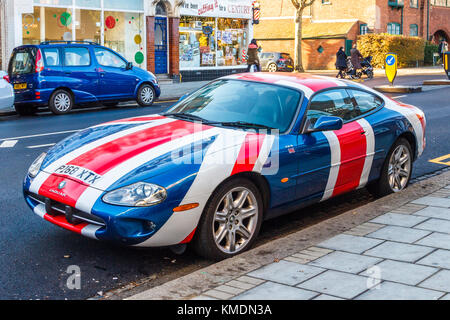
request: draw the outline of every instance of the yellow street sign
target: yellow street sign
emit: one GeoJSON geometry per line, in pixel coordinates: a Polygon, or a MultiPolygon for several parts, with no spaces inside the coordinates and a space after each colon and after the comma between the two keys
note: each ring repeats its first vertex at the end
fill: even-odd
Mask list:
{"type": "Polygon", "coordinates": [[[393,53],[388,53],[385,58],[385,72],[389,82],[393,85],[393,83],[396,77],[397,73],[397,69],[398,61],[397,54],[393,53]]]}
{"type": "Polygon", "coordinates": [[[443,56],[444,68],[449,79],[450,81],[450,52],[445,52],[443,56]]]}

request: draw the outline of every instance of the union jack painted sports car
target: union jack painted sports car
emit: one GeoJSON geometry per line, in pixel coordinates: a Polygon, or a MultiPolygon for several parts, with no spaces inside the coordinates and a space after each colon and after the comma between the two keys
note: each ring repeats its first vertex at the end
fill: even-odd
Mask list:
{"type": "Polygon", "coordinates": [[[215,259],[230,257],[251,247],[263,221],[359,188],[368,187],[370,191],[380,196],[400,191],[406,187],[411,176],[413,162],[422,154],[425,146],[425,115],[419,108],[397,102],[361,84],[319,76],[288,74],[250,73],[229,76],[216,80],[181,100],[166,113],[110,122],[86,129],[64,140],[39,157],[31,166],[24,182],[25,200],[36,214],[49,222],[91,238],[142,247],[173,246],[180,248],[191,242],[201,255],[215,259]]]}

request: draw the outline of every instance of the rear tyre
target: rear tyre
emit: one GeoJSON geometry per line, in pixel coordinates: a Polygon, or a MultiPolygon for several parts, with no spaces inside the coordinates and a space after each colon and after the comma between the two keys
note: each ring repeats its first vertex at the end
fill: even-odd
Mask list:
{"type": "Polygon", "coordinates": [[[71,94],[65,90],[61,89],[62,90],[57,90],[54,92],[50,98],[49,103],[49,107],[52,113],[56,115],[61,115],[69,113],[72,109],[74,104],[73,98],[71,94]]]}
{"type": "Polygon", "coordinates": [[[374,75],[372,71],[367,71],[367,75],[368,79],[373,79],[374,75]]]}
{"type": "Polygon", "coordinates": [[[269,63],[268,70],[270,72],[277,72],[278,70],[277,65],[275,63],[271,63],[270,65],[269,63]]]}
{"type": "Polygon", "coordinates": [[[413,161],[412,150],[409,142],[405,138],[400,138],[395,143],[388,154],[383,166],[380,179],[374,183],[368,186],[369,192],[378,197],[382,197],[394,193],[399,192],[406,188],[410,181],[413,165],[413,161]]]}
{"type": "Polygon", "coordinates": [[[198,231],[193,242],[194,248],[198,254],[208,259],[219,260],[225,259],[236,255],[250,248],[253,244],[260,230],[263,218],[263,203],[261,194],[258,188],[249,180],[242,178],[238,178],[229,181],[220,186],[208,201],[198,227],[198,231]]]}
{"type": "Polygon", "coordinates": [[[16,105],[14,106],[17,113],[22,116],[28,116],[33,115],[35,114],[37,110],[36,107],[34,107],[30,105],[16,105]]]}
{"type": "Polygon", "coordinates": [[[137,95],[137,102],[140,106],[145,107],[147,107],[152,106],[156,98],[156,94],[154,89],[151,85],[147,84],[143,84],[138,90],[137,95]]]}

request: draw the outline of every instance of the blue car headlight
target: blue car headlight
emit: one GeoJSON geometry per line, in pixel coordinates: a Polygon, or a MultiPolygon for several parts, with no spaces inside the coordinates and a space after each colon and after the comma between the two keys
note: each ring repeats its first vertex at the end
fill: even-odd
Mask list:
{"type": "Polygon", "coordinates": [[[155,205],[160,203],[164,201],[167,197],[167,193],[166,189],[160,186],[150,183],[140,182],[135,184],[117,189],[113,191],[109,192],[103,196],[103,201],[109,204],[121,206],[138,207],[147,207],[155,205]]]}
{"type": "Polygon", "coordinates": [[[28,173],[28,174],[31,178],[35,178],[39,172],[44,161],[47,155],[46,153],[43,153],[35,160],[29,168],[28,173]]]}

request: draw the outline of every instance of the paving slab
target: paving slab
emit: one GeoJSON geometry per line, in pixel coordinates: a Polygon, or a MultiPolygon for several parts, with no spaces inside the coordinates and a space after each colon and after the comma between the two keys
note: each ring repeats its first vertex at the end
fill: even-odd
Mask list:
{"type": "Polygon", "coordinates": [[[390,282],[384,282],[380,284],[379,289],[373,289],[366,292],[356,298],[358,300],[436,300],[440,298],[443,294],[442,292],[426,289],[390,282]]]}
{"type": "Polygon", "coordinates": [[[370,287],[368,282],[369,278],[352,274],[329,270],[297,286],[297,287],[330,295],[346,299],[351,299],[365,291],[370,287]]]}
{"type": "Polygon", "coordinates": [[[308,300],[318,295],[318,293],[306,290],[285,285],[272,282],[267,282],[231,299],[233,300],[308,300]]]}
{"type": "Polygon", "coordinates": [[[387,241],[382,244],[376,247],[365,252],[365,255],[407,262],[413,262],[418,260],[422,258],[433,251],[435,249],[422,246],[389,241],[387,241]]]}
{"type": "Polygon", "coordinates": [[[400,242],[411,243],[415,242],[420,239],[423,238],[431,233],[431,231],[419,230],[415,229],[396,226],[387,226],[367,235],[369,237],[380,239],[393,241],[400,242]]]}
{"type": "Polygon", "coordinates": [[[249,276],[271,281],[285,284],[290,285],[295,285],[308,279],[326,270],[313,266],[305,265],[301,265],[297,263],[282,260],[277,263],[273,263],[254,271],[249,273],[249,276]]]}
{"type": "Polygon", "coordinates": [[[389,260],[385,260],[376,266],[379,267],[380,275],[381,280],[386,280],[405,284],[410,285],[415,285],[426,279],[438,271],[440,269],[434,267],[424,266],[414,264],[389,260]]]}
{"type": "Polygon", "coordinates": [[[418,216],[401,214],[395,213],[387,213],[385,214],[380,216],[370,221],[370,222],[375,223],[377,223],[387,225],[391,225],[407,227],[412,227],[426,220],[427,220],[427,218],[418,216]]]}
{"type": "Polygon", "coordinates": [[[450,292],[450,270],[442,270],[437,273],[431,277],[419,284],[420,287],[437,290],[439,291],[450,292]]]}
{"type": "Polygon", "coordinates": [[[414,227],[417,229],[419,229],[433,231],[437,232],[450,234],[450,221],[448,220],[438,219],[434,218],[430,218],[430,219],[414,227]]]}
{"type": "Polygon", "coordinates": [[[309,263],[309,265],[334,270],[352,273],[356,274],[367,269],[381,261],[381,259],[377,258],[343,252],[336,251],[309,263]]]}
{"type": "Polygon", "coordinates": [[[323,300],[327,301],[334,300],[344,300],[344,299],[328,295],[324,294],[320,294],[320,295],[314,298],[313,300],[323,300]]]}
{"type": "Polygon", "coordinates": [[[425,265],[444,268],[445,269],[450,269],[450,252],[449,250],[445,250],[439,249],[430,254],[417,262],[417,264],[425,265]]]}
{"type": "Polygon", "coordinates": [[[442,207],[446,208],[450,208],[450,199],[437,197],[426,196],[413,201],[411,202],[414,204],[420,204],[429,206],[442,207]]]}
{"type": "Polygon", "coordinates": [[[345,234],[341,234],[332,238],[317,245],[319,247],[336,250],[344,251],[354,253],[361,253],[369,249],[374,247],[382,242],[382,240],[379,240],[356,236],[345,234]]]}
{"type": "Polygon", "coordinates": [[[438,248],[450,250],[450,234],[436,233],[436,232],[431,234],[417,242],[416,243],[416,244],[438,248]]]}
{"type": "Polygon", "coordinates": [[[441,219],[448,220],[450,220],[450,209],[439,207],[429,206],[425,208],[414,213],[414,215],[424,216],[441,219]]]}

